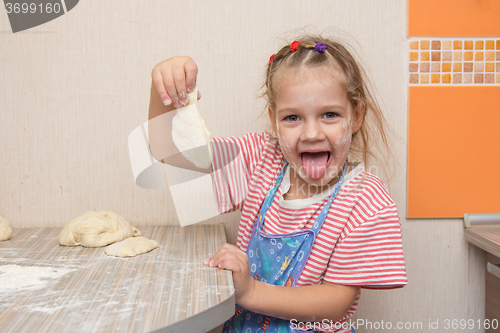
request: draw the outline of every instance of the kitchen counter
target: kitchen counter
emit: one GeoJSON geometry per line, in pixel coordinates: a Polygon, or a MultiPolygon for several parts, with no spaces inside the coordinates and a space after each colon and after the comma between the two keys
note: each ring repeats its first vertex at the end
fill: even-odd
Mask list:
{"type": "Polygon", "coordinates": [[[485,332],[496,332],[498,328],[498,318],[500,318],[500,234],[500,229],[498,214],[482,214],[472,216],[472,222],[467,213],[464,217],[464,223],[466,227],[465,232],[465,237],[468,242],[486,251],[485,260],[486,258],[485,277],[485,322],[491,323],[491,326],[485,328],[485,332]]]}
{"type": "Polygon", "coordinates": [[[0,284],[0,331],[5,332],[73,332],[206,332],[224,322],[234,314],[234,291],[231,272],[204,266],[202,261],[212,255],[226,240],[223,226],[207,225],[197,225],[186,227],[170,226],[140,227],[143,236],[157,241],[160,247],[148,253],[131,258],[120,258],[107,256],[102,248],[66,247],[58,245],[58,235],[62,228],[14,229],[11,239],[0,243],[0,279],[5,282],[0,284]],[[24,277],[6,280],[13,271],[25,271],[24,277]],[[32,274],[43,270],[45,275],[32,274]]]}
{"type": "Polygon", "coordinates": [[[497,257],[500,257],[500,225],[495,226],[474,226],[470,228],[465,229],[465,239],[469,242],[486,251],[492,254],[497,257]]]}

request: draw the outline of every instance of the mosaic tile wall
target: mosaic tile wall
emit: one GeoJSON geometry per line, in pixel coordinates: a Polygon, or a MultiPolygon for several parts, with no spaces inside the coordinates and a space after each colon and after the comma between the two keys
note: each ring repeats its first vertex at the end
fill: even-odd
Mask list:
{"type": "Polygon", "coordinates": [[[410,85],[500,85],[500,39],[492,38],[413,38],[409,40],[409,81],[410,85]]]}

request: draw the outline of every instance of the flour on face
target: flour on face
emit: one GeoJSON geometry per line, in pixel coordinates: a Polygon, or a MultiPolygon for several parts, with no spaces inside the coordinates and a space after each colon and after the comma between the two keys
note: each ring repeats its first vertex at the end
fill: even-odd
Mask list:
{"type": "Polygon", "coordinates": [[[336,140],[336,145],[340,148],[342,148],[342,146],[346,147],[350,147],[350,145],[352,137],[352,125],[351,114],[349,114],[347,120],[344,121],[343,126],[344,131],[344,135],[339,136],[336,140]]]}
{"type": "Polygon", "coordinates": [[[329,68],[314,68],[305,67],[293,72],[286,84],[281,85],[274,101],[274,109],[278,141],[282,151],[292,170],[291,177],[297,177],[297,186],[308,185],[321,187],[333,185],[336,181],[338,174],[342,169],[347,158],[351,144],[353,127],[353,115],[352,105],[344,88],[342,74],[331,72],[329,68]]]}

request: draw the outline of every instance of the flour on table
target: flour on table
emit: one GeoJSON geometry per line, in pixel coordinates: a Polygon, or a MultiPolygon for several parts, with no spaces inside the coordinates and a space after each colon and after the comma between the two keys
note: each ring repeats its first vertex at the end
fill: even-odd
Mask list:
{"type": "Polygon", "coordinates": [[[212,157],[211,136],[200,113],[198,111],[196,105],[198,91],[196,86],[194,91],[188,94],[189,103],[185,107],[181,107],[176,110],[176,114],[172,120],[172,140],[183,156],[196,166],[200,168],[206,169],[211,167],[212,157]]]}
{"type": "Polygon", "coordinates": [[[9,221],[1,216],[0,217],[0,241],[8,240],[11,237],[12,233],[12,229],[10,228],[9,221]]]}
{"type": "Polygon", "coordinates": [[[119,215],[110,211],[99,211],[101,212],[90,211],[74,219],[67,223],[59,235],[59,244],[67,246],[74,246],[81,245],[87,247],[100,247],[124,240],[129,237],[141,236],[140,230],[133,227],[119,215]]]}
{"type": "Polygon", "coordinates": [[[54,282],[51,280],[59,278],[72,270],[73,269],[60,268],[44,267],[9,265],[0,266],[0,293],[24,290],[35,290],[44,288],[49,282],[54,282]]]}
{"type": "Polygon", "coordinates": [[[107,255],[121,257],[131,257],[148,252],[158,247],[158,243],[156,241],[148,239],[144,237],[131,237],[133,238],[128,238],[120,242],[107,246],[104,251],[107,255]]]}

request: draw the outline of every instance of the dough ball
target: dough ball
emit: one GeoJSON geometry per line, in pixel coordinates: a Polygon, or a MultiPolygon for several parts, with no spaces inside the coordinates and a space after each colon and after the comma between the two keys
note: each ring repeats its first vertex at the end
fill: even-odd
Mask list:
{"type": "Polygon", "coordinates": [[[99,211],[101,212],[90,211],[74,219],[67,223],[59,235],[59,244],[67,246],[74,246],[81,245],[87,247],[100,247],[119,242],[128,237],[141,235],[140,231],[132,226],[120,216],[110,211],[99,211]]]}
{"type": "Polygon", "coordinates": [[[196,108],[197,92],[197,86],[192,93],[188,94],[189,103],[184,107],[178,108],[176,114],[172,120],[172,140],[183,156],[196,166],[200,168],[206,169],[211,167],[212,159],[211,134],[206,127],[204,120],[196,108]]]}
{"type": "Polygon", "coordinates": [[[159,246],[157,242],[153,240],[148,239],[144,237],[135,237],[131,238],[128,238],[120,242],[107,246],[104,251],[107,255],[119,257],[131,257],[151,251],[159,246]]]}
{"type": "Polygon", "coordinates": [[[12,234],[12,230],[9,224],[9,221],[1,216],[0,217],[0,241],[4,241],[10,239],[10,238],[12,234]]]}

